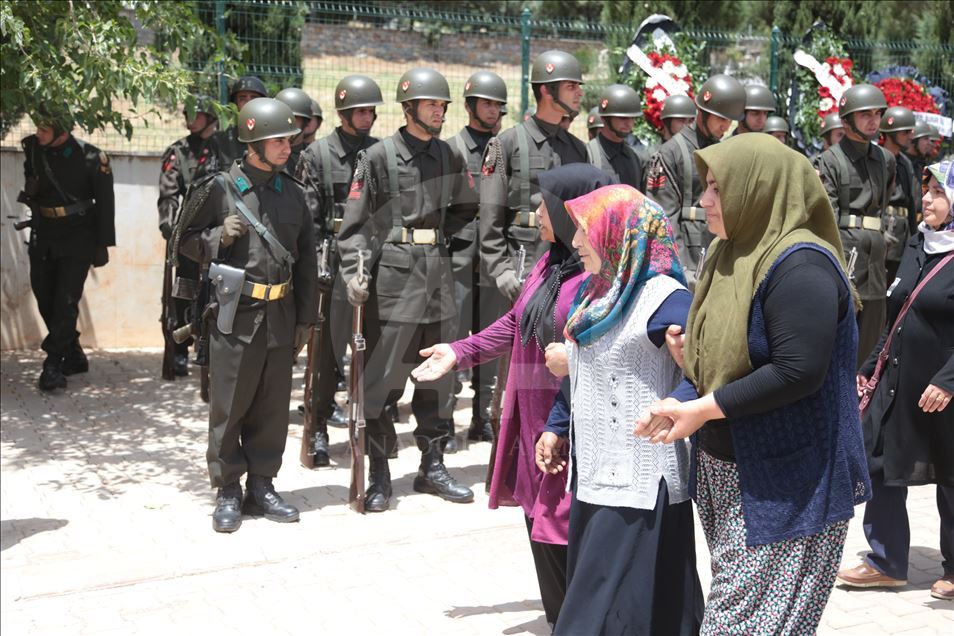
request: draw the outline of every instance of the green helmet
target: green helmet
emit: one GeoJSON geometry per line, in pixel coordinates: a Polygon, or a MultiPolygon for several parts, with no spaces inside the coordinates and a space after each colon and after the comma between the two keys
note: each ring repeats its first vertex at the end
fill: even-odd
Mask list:
{"type": "Polygon", "coordinates": [[[662,120],[673,118],[687,118],[685,119],[695,118],[697,111],[695,104],[691,98],[685,95],[670,95],[665,100],[660,116],[662,120]]]}
{"type": "Polygon", "coordinates": [[[724,74],[718,74],[712,76],[702,85],[697,94],[695,100],[697,106],[704,111],[726,119],[737,121],[743,117],[747,98],[746,92],[742,84],[736,79],[724,74]]]}
{"type": "Polygon", "coordinates": [[[538,84],[559,81],[571,81],[583,83],[581,66],[577,58],[566,52],[559,50],[550,50],[542,53],[534,60],[531,71],[530,80],[531,84],[538,84]]]}
{"type": "Polygon", "coordinates": [[[239,92],[244,91],[248,91],[256,93],[262,97],[267,97],[267,90],[262,80],[255,76],[248,75],[241,77],[232,84],[229,95],[229,100],[234,101],[235,95],[239,92]]]}
{"type": "Polygon", "coordinates": [[[502,116],[508,114],[507,104],[502,102],[500,110],[500,113],[502,116]]]}
{"type": "Polygon", "coordinates": [[[748,85],[744,87],[746,95],[745,108],[746,111],[751,110],[773,112],[776,110],[775,98],[770,90],[765,85],[748,85]]]}
{"type": "Polygon", "coordinates": [[[620,84],[614,84],[605,88],[602,94],[599,106],[599,113],[601,117],[639,117],[643,114],[639,96],[632,87],[620,84]]]}
{"type": "Polygon", "coordinates": [[[928,124],[930,131],[929,138],[933,141],[941,141],[941,135],[939,129],[932,124],[928,124]]]}
{"type": "MultiPolygon", "coordinates": [[[[195,105],[194,111],[196,114],[201,113],[207,114],[214,118],[215,116],[215,112],[213,105],[217,100],[208,95],[194,95],[195,105]]],[[[184,105],[182,113],[187,114],[187,109],[184,105]]]]}
{"type": "Polygon", "coordinates": [[[913,112],[908,108],[901,106],[894,106],[887,109],[883,114],[879,130],[883,133],[900,132],[914,129],[917,123],[913,112]]]}
{"type": "Polygon", "coordinates": [[[413,100],[428,99],[440,100],[451,103],[449,86],[445,77],[434,69],[420,67],[409,70],[402,75],[398,83],[396,94],[396,102],[401,103],[413,100]]]}
{"type": "Polygon", "coordinates": [[[821,132],[823,135],[827,134],[836,129],[843,129],[843,125],[839,116],[837,113],[831,113],[826,115],[820,125],[821,132]]]}
{"type": "Polygon", "coordinates": [[[338,83],[335,90],[335,109],[339,111],[356,108],[380,106],[384,104],[380,86],[372,79],[363,75],[350,75],[341,79],[338,83]]]}
{"type": "Polygon", "coordinates": [[[593,107],[589,112],[587,119],[587,129],[596,129],[603,128],[604,124],[600,116],[598,107],[593,107]]]}
{"type": "Polygon", "coordinates": [[[238,121],[238,138],[241,143],[251,143],[267,139],[294,136],[302,131],[295,125],[294,114],[288,104],[273,98],[260,98],[249,101],[239,112],[238,121]]]}
{"type": "Polygon", "coordinates": [[[916,140],[925,137],[931,137],[932,133],[932,126],[929,124],[918,119],[915,124],[913,140],[916,140]]]}
{"type": "Polygon", "coordinates": [[[790,134],[790,129],[787,121],[781,117],[772,115],[766,118],[765,126],[761,132],[765,133],[782,132],[786,134],[790,134]]]}
{"type": "Polygon", "coordinates": [[[507,88],[503,79],[498,75],[489,71],[478,71],[470,76],[465,83],[463,95],[465,99],[471,97],[482,98],[502,103],[507,103],[507,88]]]}
{"type": "Polygon", "coordinates": [[[881,90],[870,84],[856,84],[848,89],[843,95],[840,100],[838,113],[842,121],[849,114],[864,110],[869,110],[874,109],[883,111],[887,109],[887,105],[885,97],[881,90]]]}
{"type": "Polygon", "coordinates": [[[299,88],[285,88],[276,94],[274,98],[284,103],[290,107],[294,115],[308,119],[312,118],[312,101],[310,97],[306,92],[299,88]]]}
{"type": "Polygon", "coordinates": [[[321,108],[317,100],[312,99],[311,101],[312,117],[315,117],[319,119],[323,119],[323,113],[321,108]]]}

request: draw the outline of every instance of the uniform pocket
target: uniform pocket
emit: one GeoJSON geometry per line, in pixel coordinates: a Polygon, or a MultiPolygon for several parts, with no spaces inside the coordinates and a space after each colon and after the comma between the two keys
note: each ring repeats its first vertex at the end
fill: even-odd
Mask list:
{"type": "Polygon", "coordinates": [[[390,249],[386,247],[382,252],[379,262],[376,290],[380,296],[398,297],[403,294],[409,279],[411,260],[410,253],[394,247],[390,249]]]}

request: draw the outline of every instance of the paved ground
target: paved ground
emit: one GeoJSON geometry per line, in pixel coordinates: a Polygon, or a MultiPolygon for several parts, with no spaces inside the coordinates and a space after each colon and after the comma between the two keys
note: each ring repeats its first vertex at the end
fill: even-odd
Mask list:
{"type": "MultiPolygon", "coordinates": [[[[301,523],[282,526],[263,520],[247,520],[235,535],[217,535],[211,529],[212,496],[205,475],[206,414],[194,378],[174,383],[159,381],[160,355],[155,351],[94,352],[91,373],[71,380],[68,392],[41,396],[33,387],[41,357],[34,353],[3,353],[0,506],[2,584],[0,588],[0,628],[4,634],[107,634],[198,633],[207,627],[231,634],[547,634],[521,515],[516,509],[488,511],[482,486],[490,444],[478,443],[447,459],[450,469],[478,492],[475,504],[456,505],[410,491],[419,455],[409,446],[411,426],[400,426],[402,450],[393,464],[397,505],[391,512],[363,517],[347,508],[348,450],[343,429],[331,429],[335,467],[309,473],[297,464],[301,420],[294,411],[284,467],[276,485],[302,512],[301,523]]],[[[928,487],[911,489],[909,502],[913,539],[910,584],[896,591],[834,592],[823,620],[821,634],[954,634],[954,604],[932,599],[927,591],[940,572],[934,490],[928,487]]],[[[858,520],[852,522],[844,562],[854,564],[865,545],[858,520]]],[[[705,586],[709,582],[707,553],[699,531],[697,548],[705,586]]],[[[463,410],[458,413],[459,426],[467,419],[463,410]]]]}

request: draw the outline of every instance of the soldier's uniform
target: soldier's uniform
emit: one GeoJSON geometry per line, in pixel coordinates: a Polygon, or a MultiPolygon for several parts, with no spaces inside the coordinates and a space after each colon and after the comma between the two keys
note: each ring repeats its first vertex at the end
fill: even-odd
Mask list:
{"type": "MultiPolygon", "coordinates": [[[[275,95],[275,99],[286,103],[291,109],[295,117],[303,118],[305,125],[314,116],[312,108],[313,101],[307,93],[298,88],[285,88],[275,95]]],[[[306,146],[303,135],[298,135],[291,147],[291,154],[284,168],[285,172],[290,175],[297,175],[297,167],[300,157],[306,146]]]]}
{"type": "MultiPolygon", "coordinates": [[[[886,283],[890,284],[894,279],[911,233],[916,231],[916,216],[920,209],[920,180],[914,172],[913,166],[902,148],[895,156],[895,171],[894,186],[889,194],[882,220],[886,241],[886,283]]],[[[898,132],[913,131],[916,124],[913,112],[903,106],[887,108],[882,118],[881,131],[883,135],[892,135],[898,132]]]]}
{"type": "Polygon", "coordinates": [[[587,154],[589,162],[595,166],[615,176],[620,183],[626,184],[645,192],[644,165],[636,151],[625,139],[619,142],[611,141],[606,135],[607,128],[611,126],[608,117],[640,117],[641,113],[639,97],[631,87],[623,85],[611,85],[604,90],[598,109],[598,113],[604,125],[594,139],[587,142],[587,154]]]}
{"type": "MultiPolygon", "coordinates": [[[[935,133],[935,129],[930,125],[919,120],[916,123],[912,142],[908,149],[901,153],[908,159],[911,165],[911,172],[919,179],[918,175],[923,175],[924,168],[928,165],[928,161],[919,151],[919,141],[925,137],[929,138],[935,133]]],[[[914,188],[916,207],[914,223],[911,229],[912,234],[916,231],[917,225],[922,221],[922,203],[920,194],[920,182],[918,182],[918,187],[914,188]]]]}
{"type": "MultiPolygon", "coordinates": [[[[230,166],[234,161],[243,158],[246,149],[245,144],[239,138],[239,130],[237,126],[232,126],[227,129],[218,131],[215,135],[217,145],[220,151],[224,166],[230,166]]],[[[259,78],[252,76],[244,76],[235,81],[230,90],[229,100],[234,104],[236,94],[242,91],[249,91],[257,94],[261,97],[267,97],[267,91],[265,85],[259,78]]]]}
{"type": "Polygon", "coordinates": [[[115,245],[115,211],[112,170],[107,155],[94,146],[70,136],[58,147],[42,147],[34,134],[21,141],[24,154],[25,192],[31,199],[33,217],[29,249],[31,286],[48,333],[41,345],[47,356],[40,379],[40,388],[45,390],[66,387],[65,376],[88,371],[88,362],[79,342],[79,333],[76,328],[79,314],[79,303],[90,266],[105,265],[107,258],[107,247],[115,245]]]}

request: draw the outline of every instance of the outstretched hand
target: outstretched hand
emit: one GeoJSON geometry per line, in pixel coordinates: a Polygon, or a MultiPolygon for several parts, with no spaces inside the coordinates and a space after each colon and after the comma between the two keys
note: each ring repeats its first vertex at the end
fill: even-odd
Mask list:
{"type": "Polygon", "coordinates": [[[410,373],[416,382],[430,382],[435,381],[454,369],[457,359],[453,349],[447,343],[440,343],[419,351],[420,355],[427,359],[410,373]]]}

